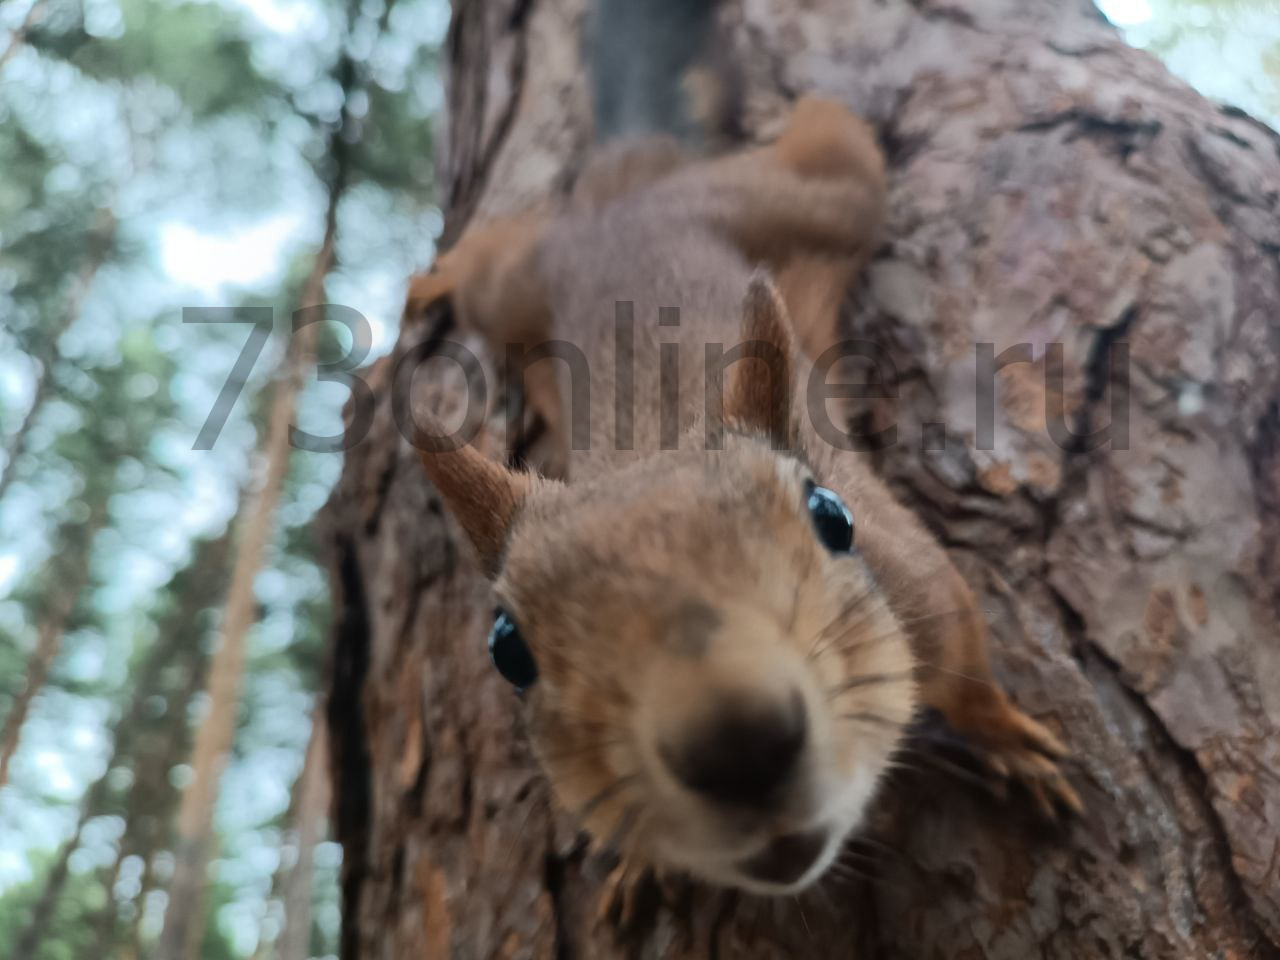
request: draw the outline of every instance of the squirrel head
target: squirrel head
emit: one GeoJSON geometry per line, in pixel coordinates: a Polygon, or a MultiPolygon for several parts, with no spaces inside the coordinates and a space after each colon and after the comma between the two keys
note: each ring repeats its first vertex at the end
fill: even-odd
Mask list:
{"type": "Polygon", "coordinates": [[[423,451],[424,467],[494,582],[497,610],[489,642],[495,667],[524,697],[532,744],[559,800],[598,839],[636,857],[723,884],[765,893],[795,893],[824,873],[859,820],[915,706],[908,639],[857,551],[856,519],[803,455],[790,409],[793,351],[784,308],[771,282],[756,278],[744,303],[743,340],[756,363],[734,364],[720,415],[724,428],[722,449],[708,450],[695,441],[630,462],[619,470],[566,484],[510,470],[471,447],[423,451]]]}

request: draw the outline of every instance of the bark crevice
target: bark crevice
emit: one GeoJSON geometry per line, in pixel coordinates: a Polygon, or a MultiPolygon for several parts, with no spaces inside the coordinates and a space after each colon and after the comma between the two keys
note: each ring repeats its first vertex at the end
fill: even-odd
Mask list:
{"type": "MultiPolygon", "coordinates": [[[[1226,827],[1212,800],[1214,789],[1208,774],[1194,751],[1180,743],[1165,721],[1149,702],[1148,696],[1131,684],[1120,664],[1110,658],[1105,650],[1091,644],[1090,652],[1110,674],[1119,688],[1126,692],[1131,708],[1141,715],[1146,725],[1156,736],[1161,760],[1173,759],[1186,787],[1186,795],[1194,800],[1198,820],[1207,826],[1211,834],[1208,847],[1212,852],[1221,876],[1225,878],[1234,908],[1248,920],[1252,938],[1261,956],[1280,957],[1280,950],[1265,934],[1261,920],[1252,906],[1242,880],[1232,864],[1232,848],[1226,827]]],[[[1198,886],[1194,882],[1189,885],[1190,892],[1198,899],[1198,886]]],[[[1186,836],[1187,842],[1195,842],[1195,836],[1186,836]]],[[[1201,906],[1206,916],[1214,912],[1201,906]]],[[[1190,859],[1184,848],[1183,857],[1190,859]]]]}

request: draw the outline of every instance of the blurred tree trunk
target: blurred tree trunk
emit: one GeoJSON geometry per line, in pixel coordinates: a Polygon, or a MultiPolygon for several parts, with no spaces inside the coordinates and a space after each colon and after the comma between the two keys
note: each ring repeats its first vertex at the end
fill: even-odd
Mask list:
{"type": "MultiPolygon", "coordinates": [[[[1203,100],[1148,55],[1128,48],[1085,0],[745,0],[728,11],[747,80],[748,129],[767,137],[797,94],[814,88],[840,96],[874,122],[889,152],[893,188],[886,239],[849,306],[851,332],[888,348],[896,369],[883,371],[894,396],[863,411],[870,430],[896,423],[899,442],[876,458],[879,468],[937,532],[978,591],[993,628],[996,666],[1021,706],[1059,730],[1075,752],[1068,771],[1089,805],[1088,815],[1058,832],[1039,826],[1016,796],[1004,804],[953,778],[902,771],[889,783],[856,856],[859,878],[833,879],[799,900],[768,901],[688,886],[642,890],[631,926],[599,907],[607,866],[589,854],[551,801],[520,737],[516,701],[486,662],[483,643],[491,601],[392,418],[391,370],[413,345],[444,336],[443,320],[407,318],[395,354],[368,372],[379,402],[372,432],[352,451],[326,515],[336,612],[329,696],[337,838],[343,843],[344,958],[612,957],[1109,958],[1275,957],[1280,954],[1280,521],[1280,141],[1251,118],[1203,100]],[[1128,441],[1097,449],[1050,432],[1043,411],[1060,403],[1077,434],[1105,427],[1112,398],[1128,415],[1128,441]],[[979,402],[977,354],[985,342],[995,354],[1028,343],[1028,359],[995,375],[991,444],[979,402]]],[[[453,237],[468,218],[512,209],[571,181],[589,142],[579,45],[581,0],[498,0],[456,5],[449,47],[449,152],[441,163],[453,237]]],[[[457,407],[458,381],[423,376],[417,404],[457,407]]]]}
{"type": "Polygon", "coordinates": [[[79,816],[72,835],[63,845],[45,880],[45,884],[40,896],[34,905],[26,925],[13,948],[10,960],[28,960],[35,956],[48,931],[48,925],[67,879],[71,853],[78,849],[84,827],[92,816],[94,795],[102,793],[106,782],[106,773],[90,787],[89,795],[82,804],[79,816]]]}
{"type": "Polygon", "coordinates": [[[298,795],[296,814],[292,825],[293,841],[296,848],[296,860],[284,884],[284,929],[278,952],[279,960],[307,960],[310,945],[312,892],[315,849],[328,805],[327,732],[323,710],[318,708],[313,721],[313,730],[303,767],[295,790],[298,795]]]}
{"type": "MultiPolygon", "coordinates": [[[[174,871],[158,953],[159,960],[188,960],[196,955],[204,923],[203,895],[214,836],[213,816],[219,779],[233,742],[242,676],[245,638],[257,615],[253,587],[273,525],[288,465],[297,396],[314,365],[317,324],[309,322],[292,331],[280,369],[259,456],[261,476],[246,509],[237,514],[238,540],[219,645],[212,659],[209,682],[209,712],[198,730],[191,762],[195,777],[184,794],[179,816],[174,871]]],[[[356,60],[345,48],[337,63],[334,77],[342,94],[342,108],[326,139],[326,204],[323,239],[299,298],[301,308],[323,305],[325,281],[334,264],[338,209],[350,183],[353,155],[363,128],[363,103],[359,115],[353,111],[355,96],[363,91],[369,65],[356,60]]],[[[357,26],[361,6],[352,3],[347,41],[357,26]]],[[[380,34],[392,6],[383,4],[373,36],[380,34]]]]}
{"type": "MultiPolygon", "coordinates": [[[[104,813],[104,803],[110,791],[112,771],[125,764],[132,765],[135,729],[142,718],[146,703],[151,697],[160,695],[159,683],[164,669],[172,660],[180,658],[184,647],[191,647],[186,630],[176,630],[160,636],[154,644],[138,674],[128,707],[115,726],[115,736],[111,755],[101,775],[89,786],[81,803],[80,812],[72,835],[62,846],[45,882],[45,886],[32,911],[26,927],[14,947],[10,960],[28,960],[35,956],[48,929],[48,924],[67,878],[70,856],[78,848],[83,830],[89,820],[104,813]]],[[[107,907],[114,916],[115,903],[109,893],[113,882],[108,887],[107,907]]],[[[118,871],[121,856],[116,856],[114,870],[118,871]]]]}
{"type": "MultiPolygon", "coordinates": [[[[188,960],[195,957],[204,928],[204,892],[208,884],[206,874],[214,842],[214,808],[221,774],[231,750],[238,712],[247,634],[257,617],[254,583],[275,524],[275,515],[289,462],[290,426],[295,414],[296,399],[313,362],[316,325],[302,326],[291,336],[275,386],[268,423],[260,451],[259,480],[245,510],[238,515],[236,549],[218,645],[212,657],[208,683],[208,711],[197,731],[190,761],[194,778],[183,794],[179,815],[174,870],[158,953],[161,960],[188,960]]],[[[324,237],[301,295],[302,306],[324,303],[324,282],[332,265],[337,209],[342,189],[330,191],[324,237]]]]}
{"type": "MultiPolygon", "coordinates": [[[[66,307],[53,321],[42,350],[37,358],[38,368],[32,400],[17,429],[7,441],[4,464],[0,469],[0,501],[2,501],[16,474],[16,466],[25,449],[31,429],[52,392],[52,369],[59,356],[59,340],[80,314],[89,291],[98,273],[110,257],[115,245],[117,224],[111,210],[105,208],[98,211],[97,226],[91,234],[85,263],[68,296],[66,307]]],[[[42,4],[38,4],[32,8],[33,13],[42,4]]],[[[0,55],[0,67],[5,56],[0,55]]]]}
{"type": "Polygon", "coordinates": [[[200,644],[192,641],[192,623],[216,602],[224,587],[229,550],[229,533],[197,544],[190,563],[172,578],[165,591],[176,596],[174,606],[157,620],[157,636],[136,673],[130,700],[116,723],[112,752],[101,776],[87,788],[73,833],[60,849],[26,925],[13,948],[10,960],[30,960],[37,955],[67,878],[70,857],[78,847],[85,826],[92,818],[113,812],[111,772],[126,766],[134,773],[134,789],[126,799],[122,812],[127,823],[111,867],[104,872],[107,897],[97,929],[102,935],[95,956],[108,955],[117,906],[111,894],[122,860],[135,851],[130,848],[140,819],[163,817],[169,804],[158,803],[158,791],[147,789],[143,775],[148,764],[155,765],[154,757],[165,757],[159,769],[167,792],[173,793],[167,777],[169,768],[184,754],[163,749],[163,740],[186,742],[185,725],[173,718],[181,718],[203,675],[204,655],[200,644]],[[157,715],[148,706],[157,696],[165,701],[165,709],[157,715]]]}
{"type": "MultiPolygon", "coordinates": [[[[141,926],[146,898],[156,885],[155,859],[173,843],[174,821],[181,796],[169,778],[171,770],[190,756],[192,737],[186,719],[195,696],[204,686],[209,658],[197,647],[184,683],[169,698],[162,716],[168,721],[150,748],[138,758],[133,785],[129,798],[125,834],[121,837],[117,861],[132,855],[140,859],[142,866],[127,939],[121,955],[135,958],[142,955],[141,926]]],[[[115,942],[118,905],[109,898],[96,926],[95,948],[91,956],[110,956],[115,942]]],[[[224,595],[228,570],[224,564],[211,579],[220,595],[224,595]]]]}
{"type": "Polygon", "coordinates": [[[6,46],[0,52],[0,68],[1,70],[11,57],[25,44],[28,33],[39,23],[44,11],[45,0],[32,0],[20,25],[9,35],[6,46]]]}
{"type": "Polygon", "coordinates": [[[286,831],[281,839],[282,854],[267,897],[268,910],[274,902],[280,901],[284,927],[273,943],[260,934],[254,957],[263,960],[273,953],[282,960],[306,960],[310,936],[314,849],[320,837],[319,832],[327,811],[329,799],[327,759],[328,751],[323,703],[318,703],[313,713],[312,731],[301,769],[295,783],[286,817],[286,831]],[[293,861],[289,863],[283,852],[291,847],[294,852],[293,861]]]}
{"type": "Polygon", "coordinates": [[[110,956],[115,940],[119,906],[112,893],[124,859],[137,855],[144,864],[137,897],[139,914],[151,882],[151,858],[169,839],[179,793],[169,779],[170,770],[189,755],[192,737],[186,720],[190,703],[204,682],[208,660],[200,631],[193,629],[225,596],[230,564],[231,532],[229,527],[221,536],[196,543],[190,562],[171,579],[165,589],[169,603],[156,620],[157,636],[139,669],[131,702],[117,724],[113,755],[101,779],[91,787],[84,806],[90,816],[117,811],[126,821],[111,864],[100,871],[107,900],[94,923],[91,956],[110,956]],[[131,784],[124,796],[109,796],[109,773],[126,764],[132,775],[131,784]],[[116,805],[104,809],[108,798],[116,805]],[[157,700],[164,706],[156,710],[157,700]]]}
{"type": "Polygon", "coordinates": [[[47,580],[47,598],[37,629],[37,642],[28,661],[22,688],[15,697],[0,731],[0,789],[8,782],[9,768],[20,741],[21,730],[34,700],[45,684],[81,592],[88,582],[94,539],[106,522],[108,514],[107,491],[100,491],[90,499],[88,519],[82,524],[64,524],[58,537],[47,580]]]}

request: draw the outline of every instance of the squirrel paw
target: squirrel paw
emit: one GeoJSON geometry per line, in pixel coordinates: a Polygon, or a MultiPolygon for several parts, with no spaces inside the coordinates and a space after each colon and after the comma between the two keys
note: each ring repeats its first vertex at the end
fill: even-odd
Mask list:
{"type": "Polygon", "coordinates": [[[952,723],[966,738],[980,760],[1001,785],[1016,781],[1029,793],[1038,810],[1046,819],[1057,820],[1060,808],[1077,815],[1084,813],[1084,803],[1061,771],[1059,762],[1070,753],[1060,739],[1041,724],[1025,714],[1003,697],[977,714],[967,714],[961,723],[952,723]]]}

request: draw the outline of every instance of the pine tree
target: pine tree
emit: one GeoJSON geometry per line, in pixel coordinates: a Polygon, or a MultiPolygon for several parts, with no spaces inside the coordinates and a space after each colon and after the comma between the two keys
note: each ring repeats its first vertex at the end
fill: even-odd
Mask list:
{"type": "MultiPolygon", "coordinates": [[[[169,888],[169,903],[157,954],[160,960],[182,960],[193,955],[204,920],[202,893],[214,838],[213,814],[219,779],[232,746],[245,656],[245,639],[257,613],[252,589],[270,536],[289,461],[289,427],[294,417],[296,400],[314,357],[316,326],[311,323],[294,332],[284,355],[274,388],[267,427],[259,451],[259,479],[238,525],[238,541],[219,645],[212,660],[209,684],[209,711],[197,733],[191,764],[195,776],[184,794],[179,816],[175,872],[169,888]]],[[[357,62],[348,51],[341,55],[334,73],[344,97],[340,119],[325,139],[330,167],[325,179],[327,199],[322,242],[302,291],[300,307],[322,304],[324,300],[324,284],[334,262],[338,209],[350,181],[350,159],[362,125],[349,113],[353,94],[364,85],[368,65],[357,62]]],[[[353,31],[360,16],[355,9],[349,25],[353,31]]]]}
{"type": "Polygon", "coordinates": [[[44,686],[77,602],[89,578],[92,545],[96,535],[106,522],[109,490],[99,488],[88,501],[88,520],[63,523],[56,541],[56,552],[50,568],[45,608],[37,630],[37,640],[27,664],[23,684],[12,701],[0,732],[0,788],[8,782],[10,764],[18,748],[21,730],[36,696],[44,686]]]}

